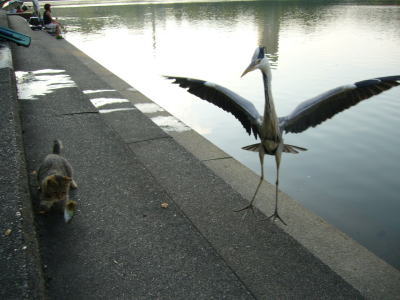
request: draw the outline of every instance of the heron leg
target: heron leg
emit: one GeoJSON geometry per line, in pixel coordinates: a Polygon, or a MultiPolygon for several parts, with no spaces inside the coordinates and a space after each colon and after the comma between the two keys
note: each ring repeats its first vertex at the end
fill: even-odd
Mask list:
{"type": "Polygon", "coordinates": [[[261,147],[261,148],[259,151],[259,156],[261,168],[261,173],[260,180],[255,191],[251,200],[249,204],[246,206],[240,209],[236,210],[233,211],[235,212],[239,212],[247,209],[251,209],[254,215],[254,210],[253,203],[255,200],[260,187],[264,179],[264,165],[263,167],[264,159],[264,155],[265,153],[263,147],[261,147]]]}
{"type": "Polygon", "coordinates": [[[281,158],[281,151],[277,151],[275,155],[276,167],[277,171],[276,184],[275,206],[274,213],[266,219],[271,219],[274,221],[277,219],[281,221],[284,225],[287,225],[279,215],[278,212],[278,196],[279,188],[278,190],[279,182],[279,170],[281,158]]]}

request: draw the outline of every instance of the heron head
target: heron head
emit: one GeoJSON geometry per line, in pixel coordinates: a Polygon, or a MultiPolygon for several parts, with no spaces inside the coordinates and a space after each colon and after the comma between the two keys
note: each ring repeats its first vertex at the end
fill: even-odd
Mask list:
{"type": "Polygon", "coordinates": [[[268,60],[266,56],[265,55],[265,47],[261,46],[257,47],[254,53],[250,63],[241,76],[242,77],[246,74],[257,69],[260,69],[267,66],[268,64],[268,60]]]}

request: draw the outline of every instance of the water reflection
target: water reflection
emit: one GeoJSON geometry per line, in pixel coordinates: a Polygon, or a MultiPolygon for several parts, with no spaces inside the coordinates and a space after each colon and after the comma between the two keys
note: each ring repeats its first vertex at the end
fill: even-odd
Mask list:
{"type": "MultiPolygon", "coordinates": [[[[222,3],[150,4],[101,7],[53,8],[55,12],[69,28],[67,39],[113,72],[157,102],[161,106],[254,170],[259,173],[258,157],[239,148],[254,143],[254,139],[245,135],[239,123],[232,117],[164,81],[160,74],[188,76],[210,80],[225,86],[253,101],[259,111],[263,111],[263,93],[260,75],[255,72],[240,80],[240,75],[249,62],[250,57],[257,45],[265,45],[274,64],[273,75],[273,89],[278,115],[288,114],[299,102],[337,86],[373,77],[400,74],[400,6],[322,4],[251,2],[222,3]]],[[[400,89],[396,88],[335,117],[330,121],[300,135],[288,134],[285,142],[309,148],[309,152],[285,157],[282,166],[280,183],[283,190],[394,265],[400,268],[400,225],[397,213],[400,209],[398,176],[400,172],[399,133],[400,89]]],[[[275,176],[273,159],[266,159],[267,180],[273,181],[275,176]]]]}

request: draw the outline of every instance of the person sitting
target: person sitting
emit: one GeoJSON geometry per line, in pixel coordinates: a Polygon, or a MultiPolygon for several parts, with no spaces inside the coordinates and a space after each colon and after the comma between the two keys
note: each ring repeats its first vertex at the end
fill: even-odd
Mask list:
{"type": "Polygon", "coordinates": [[[43,15],[43,22],[45,26],[46,29],[55,30],[56,38],[58,39],[62,39],[61,32],[61,25],[59,22],[52,18],[51,11],[51,5],[49,4],[45,4],[44,7],[45,11],[43,15]]]}

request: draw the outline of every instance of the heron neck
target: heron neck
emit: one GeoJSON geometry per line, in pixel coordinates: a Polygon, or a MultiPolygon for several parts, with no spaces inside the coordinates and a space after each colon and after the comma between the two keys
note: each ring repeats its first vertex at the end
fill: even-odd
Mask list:
{"type": "Polygon", "coordinates": [[[265,103],[263,125],[263,131],[262,135],[267,139],[277,141],[281,140],[281,136],[279,128],[278,120],[275,109],[271,89],[271,74],[269,70],[262,70],[263,79],[264,85],[265,99],[265,103]]]}
{"type": "Polygon", "coordinates": [[[265,98],[264,118],[268,117],[273,120],[274,119],[276,119],[276,113],[274,105],[274,103],[271,90],[271,73],[263,70],[262,72],[263,78],[265,97],[265,98]]]}

